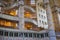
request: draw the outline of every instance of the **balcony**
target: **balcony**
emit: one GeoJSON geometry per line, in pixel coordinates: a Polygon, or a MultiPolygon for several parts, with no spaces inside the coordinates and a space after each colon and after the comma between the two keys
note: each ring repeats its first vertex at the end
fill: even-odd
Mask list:
{"type": "Polygon", "coordinates": [[[0,13],[0,18],[6,19],[9,20],[18,21],[18,17],[8,15],[0,13]]]}
{"type": "Polygon", "coordinates": [[[36,19],[37,17],[36,13],[33,13],[26,10],[24,13],[24,18],[36,19]]]}
{"type": "Polygon", "coordinates": [[[24,18],[25,22],[30,22],[36,25],[39,25],[36,23],[38,22],[32,19],[26,18],[25,19],[24,18]]]}

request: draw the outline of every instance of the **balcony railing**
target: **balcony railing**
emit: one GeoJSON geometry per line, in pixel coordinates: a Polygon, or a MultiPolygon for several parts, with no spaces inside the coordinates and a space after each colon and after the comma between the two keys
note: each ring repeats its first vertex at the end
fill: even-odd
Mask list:
{"type": "Polygon", "coordinates": [[[26,18],[25,19],[24,18],[25,22],[30,22],[36,25],[39,25],[36,23],[38,22],[32,19],[26,18]]]}
{"type": "Polygon", "coordinates": [[[11,16],[0,13],[0,18],[11,20],[16,21],[18,21],[18,17],[11,16]]]}

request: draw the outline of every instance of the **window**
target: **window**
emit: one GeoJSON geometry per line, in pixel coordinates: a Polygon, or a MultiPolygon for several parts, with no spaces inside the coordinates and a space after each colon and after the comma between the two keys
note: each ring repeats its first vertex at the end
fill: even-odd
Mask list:
{"type": "Polygon", "coordinates": [[[37,38],[39,38],[39,36],[41,35],[37,34],[37,38]]]}
{"type": "Polygon", "coordinates": [[[19,33],[19,37],[23,37],[23,33],[19,33]]]}
{"type": "Polygon", "coordinates": [[[39,38],[41,38],[41,34],[39,34],[39,38]]]}
{"type": "Polygon", "coordinates": [[[0,7],[0,13],[2,8],[3,7],[0,7]]]}
{"type": "Polygon", "coordinates": [[[42,21],[42,25],[44,22],[45,21],[42,21]]]}
{"type": "Polygon", "coordinates": [[[41,24],[41,19],[40,22],[41,24]]]}
{"type": "Polygon", "coordinates": [[[44,15],[44,20],[46,18],[44,15]]]}
{"type": "Polygon", "coordinates": [[[40,17],[40,14],[39,15],[40,17]]]}
{"type": "Polygon", "coordinates": [[[39,2],[38,5],[39,7],[39,2]]]}
{"type": "Polygon", "coordinates": [[[42,7],[42,3],[40,3],[39,6],[42,7]]]}
{"type": "Polygon", "coordinates": [[[30,18],[31,17],[31,13],[27,11],[27,12],[24,13],[24,17],[26,18],[30,18]]]}
{"type": "Polygon", "coordinates": [[[44,21],[43,24],[44,25],[45,25],[44,21]]]}
{"type": "Polygon", "coordinates": [[[43,15],[41,15],[41,18],[43,18],[43,15]]]}
{"type": "Polygon", "coordinates": [[[31,4],[35,4],[35,0],[31,0],[31,4]]]}
{"type": "MultiPolygon", "coordinates": [[[[2,13],[13,16],[17,16],[16,10],[12,9],[14,10],[7,10],[9,11],[6,10],[2,13]]],[[[10,5],[10,4],[9,3],[9,5],[10,5]]],[[[7,6],[7,5],[6,4],[6,6],[7,6]]]]}
{"type": "Polygon", "coordinates": [[[41,11],[42,13],[42,10],[41,11]]]}
{"type": "Polygon", "coordinates": [[[3,26],[5,25],[5,21],[0,19],[0,25],[4,25],[3,26]]]}
{"type": "Polygon", "coordinates": [[[8,32],[5,31],[4,34],[4,36],[8,36],[8,32]]]}
{"type": "Polygon", "coordinates": [[[33,37],[36,37],[36,33],[33,33],[33,37]]]}
{"type": "Polygon", "coordinates": [[[47,25],[47,22],[45,22],[45,25],[47,25]]]}
{"type": "Polygon", "coordinates": [[[0,30],[0,35],[3,36],[3,31],[0,30]]]}
{"type": "Polygon", "coordinates": [[[7,21],[5,21],[5,26],[11,26],[11,22],[7,21]]]}
{"type": "Polygon", "coordinates": [[[13,37],[13,32],[10,32],[9,35],[11,37],[13,37]]]}
{"type": "Polygon", "coordinates": [[[14,37],[18,37],[18,33],[14,33],[14,37]]]}
{"type": "Polygon", "coordinates": [[[15,28],[17,27],[17,23],[16,22],[12,22],[11,25],[14,29],[15,28]]]}
{"type": "Polygon", "coordinates": [[[10,13],[10,15],[15,16],[17,16],[16,10],[11,10],[10,13]]]}
{"type": "Polygon", "coordinates": [[[45,13],[45,11],[42,12],[45,13]]]}
{"type": "Polygon", "coordinates": [[[45,37],[48,37],[48,33],[45,33],[45,37]]]}
{"type": "Polygon", "coordinates": [[[33,25],[30,23],[25,23],[25,29],[30,30],[31,29],[33,25]]]}
{"type": "Polygon", "coordinates": [[[24,37],[28,37],[28,33],[24,33],[24,37]]]}
{"type": "Polygon", "coordinates": [[[32,33],[29,33],[29,37],[32,37],[32,33]]]}
{"type": "Polygon", "coordinates": [[[0,26],[10,28],[16,28],[17,26],[17,22],[13,22],[8,20],[2,19],[0,19],[0,26]]]}
{"type": "Polygon", "coordinates": [[[44,36],[44,34],[41,34],[41,38],[45,37],[44,36]]]}

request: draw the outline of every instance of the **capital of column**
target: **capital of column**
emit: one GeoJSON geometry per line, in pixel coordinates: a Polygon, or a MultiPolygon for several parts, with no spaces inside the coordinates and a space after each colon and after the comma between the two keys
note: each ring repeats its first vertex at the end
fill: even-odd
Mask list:
{"type": "Polygon", "coordinates": [[[18,5],[22,5],[23,7],[24,3],[22,0],[20,1],[18,1],[18,5]]]}
{"type": "Polygon", "coordinates": [[[49,0],[44,0],[43,2],[45,3],[49,3],[49,0]]]}

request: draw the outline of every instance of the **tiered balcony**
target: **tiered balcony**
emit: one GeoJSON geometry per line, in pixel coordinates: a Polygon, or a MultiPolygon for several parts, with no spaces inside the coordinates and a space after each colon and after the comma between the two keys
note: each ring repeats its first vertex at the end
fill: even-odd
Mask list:
{"type": "Polygon", "coordinates": [[[16,1],[16,2],[7,7],[3,8],[6,10],[7,10],[18,7],[21,5],[24,5],[23,1],[16,1]]]}
{"type": "MultiPolygon", "coordinates": [[[[29,10],[25,10],[24,14],[25,22],[25,29],[38,31],[43,30],[44,30],[44,28],[38,27],[37,19],[37,15],[36,12],[30,12],[29,10]]],[[[33,8],[32,7],[32,9],[33,9],[33,8]]]]}
{"type": "MultiPolygon", "coordinates": [[[[38,27],[37,26],[39,25],[37,24],[37,15],[36,15],[36,10],[33,8],[37,6],[35,5],[32,6],[31,4],[30,6],[24,5],[24,10],[26,11],[24,12],[24,20],[26,24],[26,22],[28,22],[28,24],[27,25],[34,25],[34,26],[32,26],[32,29],[33,27],[36,28],[37,27],[38,30],[38,27]],[[30,23],[32,23],[30,24],[30,23]]],[[[6,14],[2,14],[2,13],[0,14],[0,18],[7,19],[7,20],[11,20],[11,21],[19,21],[19,19],[16,13],[16,10],[13,8],[20,6],[22,4],[24,3],[22,1],[20,1],[13,4],[10,6],[6,8],[4,8],[5,10],[8,9],[9,11],[7,11],[7,13],[5,12],[6,14]],[[14,9],[14,10],[10,11],[11,9],[14,9]],[[6,15],[7,14],[7,15],[6,15]]]]}
{"type": "Polygon", "coordinates": [[[0,18],[6,19],[9,20],[18,21],[18,17],[16,17],[8,15],[1,13],[0,14],[0,18]]]}
{"type": "MultiPolygon", "coordinates": [[[[25,10],[24,16],[25,20],[25,29],[31,30],[32,28],[32,26],[33,28],[35,24],[36,25],[37,25],[37,21],[33,19],[36,18],[37,18],[35,14],[35,13],[30,12],[25,10]]],[[[35,26],[35,27],[36,27],[36,26],[35,26]]]]}

